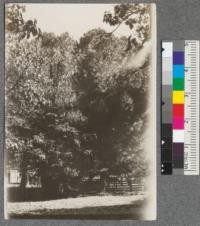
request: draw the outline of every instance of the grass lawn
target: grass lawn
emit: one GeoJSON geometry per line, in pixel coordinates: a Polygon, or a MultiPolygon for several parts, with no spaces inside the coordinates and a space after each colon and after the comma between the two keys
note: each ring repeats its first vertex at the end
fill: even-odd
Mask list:
{"type": "Polygon", "coordinates": [[[106,196],[92,196],[72,198],[45,201],[35,202],[11,202],[7,203],[8,214],[10,218],[37,218],[66,219],[142,219],[142,210],[145,205],[145,199],[143,195],[127,196],[116,196],[108,195],[106,196]]]}

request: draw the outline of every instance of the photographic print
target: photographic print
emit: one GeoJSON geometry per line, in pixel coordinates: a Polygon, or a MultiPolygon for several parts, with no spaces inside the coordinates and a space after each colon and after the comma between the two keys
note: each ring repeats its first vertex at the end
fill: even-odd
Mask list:
{"type": "Polygon", "coordinates": [[[9,3],[5,5],[5,145],[4,158],[5,219],[119,219],[156,220],[156,39],[156,15],[155,4],[26,4],[9,3]]]}

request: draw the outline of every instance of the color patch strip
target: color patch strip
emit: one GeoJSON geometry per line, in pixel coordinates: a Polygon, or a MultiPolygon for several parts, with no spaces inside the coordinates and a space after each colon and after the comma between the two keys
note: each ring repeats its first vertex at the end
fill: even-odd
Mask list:
{"type": "Polygon", "coordinates": [[[184,152],[184,143],[175,143],[174,142],[173,147],[174,156],[183,156],[184,152]]]}
{"type": "Polygon", "coordinates": [[[162,44],[162,115],[161,119],[162,123],[161,126],[161,174],[188,175],[199,175],[199,135],[200,137],[199,128],[199,120],[200,116],[199,103],[199,89],[200,85],[199,76],[200,42],[196,40],[175,40],[173,41],[163,41],[162,44]]]}
{"type": "Polygon", "coordinates": [[[174,144],[175,143],[184,143],[184,130],[180,129],[182,130],[173,130],[173,146],[174,144]]]}
{"type": "Polygon", "coordinates": [[[173,81],[173,90],[184,90],[184,78],[174,78],[173,81]]]}
{"type": "Polygon", "coordinates": [[[184,52],[182,51],[174,51],[173,54],[173,65],[180,65],[178,64],[183,65],[184,65],[184,52]]]}
{"type": "Polygon", "coordinates": [[[184,105],[182,104],[174,104],[173,107],[173,116],[176,117],[184,117],[184,105]]]}
{"type": "Polygon", "coordinates": [[[162,118],[161,137],[162,141],[161,146],[161,173],[164,175],[172,174],[173,165],[172,162],[172,125],[173,127],[172,118],[172,85],[173,75],[172,77],[173,71],[173,43],[171,42],[162,42],[162,118]]]}
{"type": "Polygon", "coordinates": [[[176,78],[184,78],[184,65],[173,65],[173,77],[176,78]]]}
{"type": "Polygon", "coordinates": [[[184,129],[184,118],[182,117],[173,117],[173,129],[184,129]]]}
{"type": "Polygon", "coordinates": [[[184,104],[184,91],[173,91],[173,104],[184,104]]]}
{"type": "Polygon", "coordinates": [[[182,174],[184,173],[183,169],[184,163],[184,42],[182,41],[174,41],[173,58],[173,101],[172,99],[173,105],[173,117],[172,115],[173,121],[173,160],[174,174],[182,174]]]}
{"type": "Polygon", "coordinates": [[[200,96],[200,76],[199,78],[200,70],[199,72],[200,49],[199,51],[200,46],[199,40],[186,40],[185,43],[185,98],[184,103],[185,101],[184,116],[185,120],[184,127],[185,134],[184,135],[184,175],[199,175],[199,152],[200,148],[199,143],[200,139],[199,135],[200,129],[199,124],[200,114],[199,102],[200,96]]]}

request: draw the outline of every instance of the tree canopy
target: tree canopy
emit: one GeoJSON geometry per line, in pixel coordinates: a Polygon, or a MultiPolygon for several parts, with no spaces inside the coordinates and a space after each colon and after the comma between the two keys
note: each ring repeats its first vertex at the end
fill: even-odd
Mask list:
{"type": "Polygon", "coordinates": [[[89,31],[82,36],[79,42],[73,40],[67,32],[59,35],[42,32],[36,26],[36,22],[24,21],[23,16],[24,7],[16,5],[8,6],[6,17],[6,134],[6,145],[7,165],[19,165],[24,173],[30,168],[38,169],[39,174],[44,178],[47,169],[58,166],[63,167],[65,174],[72,178],[76,177],[80,179],[85,176],[91,177],[106,169],[110,174],[135,176],[146,174],[146,166],[145,155],[142,142],[145,129],[148,122],[147,103],[149,72],[149,61],[148,57],[141,68],[125,68],[123,61],[139,50],[148,38],[149,32],[149,6],[138,4],[122,4],[114,6],[114,13],[105,12],[103,20],[113,26],[125,23],[133,33],[128,37],[119,38],[114,35],[114,31],[108,33],[101,29],[94,29],[89,31]],[[35,38],[29,39],[31,34],[35,38]],[[127,48],[131,41],[131,48],[127,48]]]}

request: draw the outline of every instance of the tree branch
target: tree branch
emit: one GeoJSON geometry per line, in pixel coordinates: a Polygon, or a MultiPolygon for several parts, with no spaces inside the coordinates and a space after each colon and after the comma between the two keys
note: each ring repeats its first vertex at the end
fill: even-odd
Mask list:
{"type": "Polygon", "coordinates": [[[106,33],[109,34],[110,34],[110,35],[114,33],[120,26],[124,21],[123,19],[117,26],[117,27],[110,32],[106,33]]]}
{"type": "Polygon", "coordinates": [[[125,19],[126,20],[132,15],[138,11],[133,11],[131,12],[123,18],[122,19],[120,23],[119,23],[115,29],[112,29],[114,30],[106,34],[110,34],[110,35],[114,33],[120,26],[124,21],[125,23],[125,19]]]}

